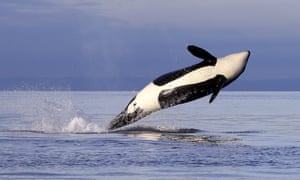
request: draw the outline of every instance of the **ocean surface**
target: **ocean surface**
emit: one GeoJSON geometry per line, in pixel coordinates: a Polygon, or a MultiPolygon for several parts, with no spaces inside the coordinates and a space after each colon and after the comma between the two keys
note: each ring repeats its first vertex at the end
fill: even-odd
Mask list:
{"type": "Polygon", "coordinates": [[[0,99],[0,179],[138,179],[198,179],[202,180],[219,179],[300,179],[300,92],[240,92],[222,91],[212,104],[208,104],[209,96],[192,102],[156,112],[125,128],[112,132],[106,130],[107,125],[117,114],[121,112],[136,92],[57,92],[1,91],[0,99]]]}

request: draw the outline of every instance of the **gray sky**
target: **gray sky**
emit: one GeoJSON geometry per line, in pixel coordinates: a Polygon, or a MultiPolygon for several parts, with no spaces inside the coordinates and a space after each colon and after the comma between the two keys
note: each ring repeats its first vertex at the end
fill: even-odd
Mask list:
{"type": "Polygon", "coordinates": [[[139,89],[151,80],[164,73],[196,63],[199,61],[186,51],[186,45],[194,44],[206,49],[216,56],[223,56],[238,51],[250,49],[252,53],[246,70],[239,80],[233,84],[232,89],[243,90],[300,90],[300,61],[298,53],[300,48],[300,1],[292,0],[265,1],[257,0],[246,1],[234,0],[213,0],[207,1],[189,0],[57,0],[5,0],[0,2],[0,89],[45,88],[49,86],[53,88],[86,89],[139,89]]]}

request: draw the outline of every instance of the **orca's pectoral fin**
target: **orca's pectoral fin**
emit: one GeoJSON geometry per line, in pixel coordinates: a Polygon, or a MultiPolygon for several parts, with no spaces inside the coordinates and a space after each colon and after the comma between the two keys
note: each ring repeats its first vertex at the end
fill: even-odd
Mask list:
{"type": "Polygon", "coordinates": [[[211,65],[215,65],[217,60],[217,58],[209,53],[209,52],[204,49],[201,48],[193,45],[189,45],[187,48],[190,53],[199,58],[204,59],[207,63],[211,65]]]}
{"type": "Polygon", "coordinates": [[[212,103],[217,96],[220,91],[224,85],[227,80],[225,76],[221,75],[217,75],[215,78],[216,83],[215,84],[215,89],[214,87],[212,95],[209,101],[209,103],[212,103]]]}

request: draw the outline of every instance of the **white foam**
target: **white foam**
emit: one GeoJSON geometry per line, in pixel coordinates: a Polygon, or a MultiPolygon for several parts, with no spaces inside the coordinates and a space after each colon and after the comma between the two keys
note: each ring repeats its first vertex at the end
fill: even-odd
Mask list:
{"type": "Polygon", "coordinates": [[[104,131],[105,130],[97,125],[98,124],[93,123],[89,123],[83,118],[77,116],[72,119],[71,120],[66,126],[62,128],[62,132],[65,133],[100,133],[104,131]]]}

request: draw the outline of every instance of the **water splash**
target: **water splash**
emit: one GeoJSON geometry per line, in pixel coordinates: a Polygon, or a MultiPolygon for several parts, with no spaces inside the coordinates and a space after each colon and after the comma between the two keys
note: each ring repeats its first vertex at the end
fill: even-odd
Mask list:
{"type": "Polygon", "coordinates": [[[72,120],[71,118],[71,120],[66,126],[62,128],[62,132],[65,133],[100,133],[104,132],[104,129],[100,127],[96,124],[95,123],[87,122],[84,118],[75,116],[72,120]]]}
{"type": "Polygon", "coordinates": [[[76,108],[70,100],[56,99],[50,99],[46,98],[42,103],[39,103],[39,106],[35,110],[34,117],[33,115],[32,131],[38,131],[46,133],[103,133],[104,129],[95,123],[89,122],[87,117],[80,109],[76,108]]]}

